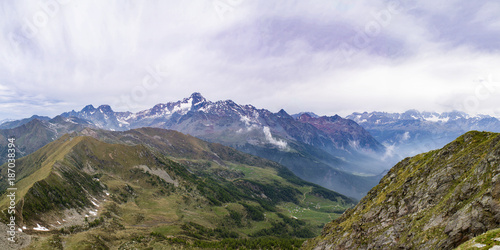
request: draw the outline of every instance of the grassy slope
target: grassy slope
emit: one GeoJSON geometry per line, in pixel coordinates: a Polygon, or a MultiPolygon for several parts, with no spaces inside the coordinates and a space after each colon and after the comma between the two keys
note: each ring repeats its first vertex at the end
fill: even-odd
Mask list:
{"type": "MultiPolygon", "coordinates": [[[[146,141],[146,147],[140,145],[132,146],[103,143],[88,137],[64,137],[50,144],[33,154],[18,161],[19,168],[36,175],[27,175],[16,185],[27,189],[35,183],[44,182],[52,195],[65,188],[62,180],[68,180],[64,172],[80,173],[81,178],[72,181],[96,187],[89,192],[99,200],[99,216],[103,219],[93,223],[83,221],[80,227],[61,227],[62,235],[60,239],[69,249],[86,244],[122,245],[137,244],[141,247],[180,242],[180,246],[187,244],[204,244],[224,238],[238,237],[240,242],[249,237],[255,241],[264,239],[260,235],[271,235],[296,238],[309,237],[319,232],[322,224],[338,216],[347,208],[353,205],[353,201],[348,198],[298,179],[285,168],[269,161],[247,155],[223,146],[206,142],[171,131],[163,135],[164,131],[144,129],[136,138],[155,138],[166,145],[146,141]],[[164,170],[181,184],[177,187],[165,182],[156,176],[134,167],[138,165],[143,165],[164,170]],[[175,162],[163,156],[167,144],[173,145],[171,153],[175,162]],[[99,177],[100,185],[95,186],[92,178],[99,177]],[[109,200],[103,193],[104,187],[110,193],[109,200]],[[138,237],[143,240],[133,242],[138,237]],[[290,218],[294,215],[298,220],[290,218]],[[178,241],[169,238],[176,237],[178,241]]],[[[33,249],[53,248],[59,238],[42,236],[35,239],[33,249]]],[[[77,207],[84,213],[86,207],[92,207],[84,198],[81,203],[70,204],[46,195],[45,202],[60,203],[62,208],[77,207]]],[[[63,213],[54,213],[55,207],[50,207],[48,212],[32,205],[30,214],[45,213],[52,219],[63,213]]],[[[25,200],[25,207],[37,199],[35,193],[45,190],[38,187],[27,192],[30,198],[25,200]]],[[[43,219],[43,215],[32,220],[27,219],[26,224],[31,225],[43,219]]],[[[295,240],[288,240],[282,244],[288,244],[295,240]]]]}
{"type": "MultiPolygon", "coordinates": [[[[380,184],[374,187],[360,202],[355,208],[347,211],[341,218],[326,225],[322,235],[308,242],[306,249],[311,249],[319,242],[331,242],[338,238],[351,235],[360,230],[369,230],[369,228],[377,228],[378,221],[367,221],[366,216],[376,211],[382,211],[392,205],[410,198],[406,197],[395,198],[395,194],[404,194],[413,192],[414,190],[408,191],[408,183],[413,180],[445,171],[453,166],[454,169],[461,169],[446,191],[436,198],[437,204],[425,210],[421,210],[414,214],[408,214],[398,219],[407,221],[411,226],[407,227],[407,231],[401,232],[402,237],[398,239],[399,244],[415,244],[415,239],[430,240],[444,240],[448,237],[444,232],[446,225],[429,229],[425,227],[431,224],[438,214],[450,214],[450,209],[457,211],[470,208],[470,204],[483,194],[491,185],[492,176],[491,169],[479,177],[472,174],[478,171],[479,163],[487,160],[488,153],[498,149],[499,134],[473,131],[460,137],[440,150],[436,150],[405,159],[392,168],[386,176],[381,180],[380,184]],[[471,182],[471,178],[479,179],[474,183],[481,183],[473,197],[463,201],[457,200],[457,194],[471,182]],[[412,234],[412,238],[407,236],[412,234]]],[[[363,245],[369,244],[371,239],[381,236],[390,227],[386,227],[381,230],[374,230],[368,237],[356,238],[353,241],[363,245]]],[[[409,187],[421,190],[434,191],[443,187],[441,183],[433,183],[429,181],[423,181],[420,185],[409,187]]]]}
{"type": "MultiPolygon", "coordinates": [[[[24,158],[17,160],[15,169],[17,173],[15,186],[18,190],[17,193],[18,197],[24,197],[33,184],[48,177],[52,170],[52,168],[56,161],[61,160],[72,148],[72,147],[80,142],[82,138],[78,138],[74,139],[69,136],[65,136],[54,143],[49,144],[45,146],[36,154],[30,155],[24,158]]],[[[2,178],[0,184],[0,190],[4,190],[8,187],[5,178],[2,178]]],[[[6,165],[3,165],[1,169],[1,177],[7,176],[7,170],[6,165]]],[[[4,207],[7,203],[7,197],[3,196],[0,202],[0,207],[4,207]]]]}
{"type": "Polygon", "coordinates": [[[491,230],[468,241],[456,248],[458,250],[468,250],[472,249],[477,250],[486,250],[491,248],[494,246],[500,246],[500,228],[498,229],[491,230]]]}

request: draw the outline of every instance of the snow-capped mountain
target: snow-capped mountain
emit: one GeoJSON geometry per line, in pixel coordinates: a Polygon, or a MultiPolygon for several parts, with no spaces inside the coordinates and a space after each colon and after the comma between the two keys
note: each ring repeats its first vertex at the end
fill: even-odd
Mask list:
{"type": "Polygon", "coordinates": [[[398,159],[439,148],[466,132],[473,130],[497,132],[500,132],[500,122],[497,118],[486,115],[480,115],[472,116],[460,111],[445,112],[441,113],[433,112],[420,112],[416,110],[410,110],[403,113],[397,113],[375,112],[354,113],[346,117],[356,122],[363,127],[380,142],[381,142],[391,151],[398,154],[398,159]]]}
{"type": "Polygon", "coordinates": [[[380,160],[386,148],[355,122],[338,116],[328,117],[319,117],[305,112],[295,119],[283,110],[275,113],[265,109],[259,109],[251,105],[241,105],[229,100],[213,102],[205,99],[200,93],[194,93],[180,101],[158,104],[151,108],[136,113],[126,112],[114,112],[108,105],[102,105],[96,108],[90,105],[77,112],[73,111],[61,114],[65,117],[76,117],[90,121],[100,128],[111,130],[125,130],[143,127],[155,127],[175,130],[198,137],[202,139],[227,145],[245,152],[277,161],[288,167],[302,178],[355,197],[359,197],[371,187],[362,188],[353,182],[376,183],[376,178],[368,180],[352,174],[377,175],[390,166],[380,160]]]}
{"type": "MultiPolygon", "coordinates": [[[[219,137],[223,134],[233,134],[238,137],[243,134],[247,139],[244,143],[265,143],[273,145],[283,150],[287,149],[286,140],[294,140],[327,150],[344,151],[349,154],[359,150],[370,152],[381,152],[385,149],[374,138],[355,122],[337,116],[331,117],[315,117],[308,113],[303,113],[300,117],[295,118],[287,114],[284,110],[274,113],[264,109],[258,109],[251,105],[240,105],[230,100],[212,102],[207,100],[199,93],[193,93],[191,96],[180,101],[156,105],[152,108],[135,113],[125,112],[115,112],[107,105],[101,105],[97,109],[90,105],[86,106],[80,112],[73,111],[61,114],[65,117],[76,117],[91,121],[98,127],[115,130],[126,130],[131,128],[148,127],[156,127],[172,129],[225,143],[233,142],[234,138],[223,139],[219,137]]],[[[235,144],[243,143],[238,140],[235,144]]]]}
{"type": "Polygon", "coordinates": [[[392,123],[398,121],[404,120],[411,121],[416,120],[420,121],[437,122],[446,123],[450,121],[462,120],[468,120],[473,122],[485,119],[494,118],[486,115],[481,115],[471,116],[463,112],[457,111],[439,113],[435,112],[420,112],[416,110],[409,110],[403,113],[397,113],[375,112],[354,113],[346,117],[355,121],[360,124],[368,123],[381,124],[392,123]]]}
{"type": "Polygon", "coordinates": [[[90,121],[96,126],[100,128],[111,130],[124,130],[128,129],[128,124],[123,122],[123,118],[131,114],[130,112],[114,112],[109,105],[102,105],[96,108],[92,105],[86,105],[82,110],[78,112],[74,111],[62,113],[61,116],[66,117],[76,117],[90,121]]]}

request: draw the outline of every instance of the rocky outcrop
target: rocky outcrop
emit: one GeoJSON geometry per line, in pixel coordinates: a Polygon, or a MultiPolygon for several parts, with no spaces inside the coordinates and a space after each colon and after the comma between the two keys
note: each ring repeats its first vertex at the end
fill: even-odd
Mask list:
{"type": "Polygon", "coordinates": [[[487,231],[500,227],[500,134],[473,131],[466,134],[441,149],[405,159],[392,168],[379,184],[370,191],[355,208],[347,211],[338,219],[326,225],[321,236],[304,243],[304,249],[451,249],[470,239],[487,231]]]}

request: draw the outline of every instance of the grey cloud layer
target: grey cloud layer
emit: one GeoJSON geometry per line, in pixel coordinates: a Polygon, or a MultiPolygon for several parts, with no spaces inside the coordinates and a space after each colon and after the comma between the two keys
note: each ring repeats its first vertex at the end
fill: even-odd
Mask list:
{"type": "Polygon", "coordinates": [[[116,109],[136,111],[158,103],[180,99],[195,91],[201,91],[209,100],[228,99],[278,111],[281,107],[290,112],[310,110],[321,114],[348,113],[353,111],[376,110],[399,111],[411,108],[441,111],[454,109],[491,114],[500,113],[494,109],[500,90],[493,89],[489,98],[483,98],[472,108],[463,104],[477,96],[475,90],[478,78],[494,75],[500,66],[499,43],[494,40],[500,36],[500,5],[494,1],[475,2],[462,0],[442,1],[379,0],[335,1],[259,1],[242,0],[188,1],[46,1],[1,1],[0,6],[0,105],[3,111],[0,118],[19,118],[29,114],[54,115],[70,109],[78,109],[87,104],[110,104],[116,109]],[[160,72],[153,77],[151,71],[160,72]]]}

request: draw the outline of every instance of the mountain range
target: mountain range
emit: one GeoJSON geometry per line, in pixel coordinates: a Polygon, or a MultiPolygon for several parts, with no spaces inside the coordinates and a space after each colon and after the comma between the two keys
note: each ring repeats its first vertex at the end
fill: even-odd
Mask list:
{"type": "MultiPolygon", "coordinates": [[[[0,150],[7,152],[9,138],[16,137],[16,153],[20,158],[16,162],[16,217],[20,227],[18,244],[13,244],[0,237],[8,248],[48,249],[99,248],[141,249],[170,247],[175,249],[204,248],[296,249],[301,246],[306,249],[441,249],[480,247],[495,247],[500,225],[500,191],[499,186],[500,134],[470,130],[500,131],[500,120],[486,115],[470,116],[461,112],[435,113],[412,110],[402,113],[354,113],[344,118],[337,116],[319,116],[309,111],[291,115],[283,110],[275,113],[249,105],[240,105],[230,100],[213,102],[207,100],[198,92],[179,101],[156,105],[152,108],[138,112],[115,112],[107,105],[85,107],[80,111],[65,112],[53,118],[36,115],[22,120],[7,121],[0,125],[0,150]],[[303,242],[321,233],[319,237],[303,242]],[[396,163],[389,171],[383,171],[396,163]]],[[[1,229],[8,222],[7,167],[3,164],[0,170],[0,209],[1,229]]],[[[6,155],[1,155],[0,162],[6,163],[6,155]]]]}
{"type": "MultiPolygon", "coordinates": [[[[77,131],[80,131],[87,127],[96,127],[88,121],[73,117],[69,118],[58,116],[52,119],[49,118],[39,119],[39,117],[34,116],[27,119],[23,119],[21,125],[16,121],[12,122],[19,126],[11,128],[0,129],[0,150],[7,153],[8,145],[7,138],[16,138],[17,143],[16,154],[20,157],[28,155],[65,134],[77,131]]],[[[7,155],[0,155],[0,164],[6,163],[7,155]]],[[[11,126],[3,126],[7,128],[11,126]]]]}
{"type": "Polygon", "coordinates": [[[472,116],[465,113],[457,111],[440,113],[434,112],[420,112],[416,110],[410,110],[403,113],[372,112],[354,113],[346,117],[356,122],[370,133],[379,142],[386,146],[388,155],[394,155],[393,159],[398,161],[406,157],[440,148],[464,133],[474,130],[483,131],[500,132],[500,119],[486,115],[478,115],[472,116]]]}
{"type": "Polygon", "coordinates": [[[354,121],[336,116],[316,116],[310,113],[303,113],[294,117],[282,110],[276,113],[263,109],[258,109],[251,105],[240,105],[230,100],[213,102],[206,100],[200,93],[194,93],[189,97],[179,101],[156,105],[152,108],[135,113],[129,112],[114,112],[110,106],[104,105],[96,107],[89,105],[78,111],[66,112],[55,118],[34,117],[2,124],[1,134],[7,135],[20,126],[44,127],[46,131],[38,134],[45,134],[44,138],[28,138],[34,143],[22,143],[28,147],[26,153],[30,153],[61,135],[56,129],[68,129],[69,122],[75,125],[71,127],[77,131],[85,127],[98,128],[115,131],[124,131],[135,128],[152,127],[176,130],[207,141],[219,143],[248,153],[275,161],[287,167],[300,177],[304,179],[352,197],[361,199],[371,187],[377,184],[384,171],[391,166],[383,160],[386,148],[354,121]]]}
{"type": "MultiPolygon", "coordinates": [[[[401,113],[372,112],[354,113],[344,118],[337,116],[319,116],[311,112],[306,112],[290,115],[283,110],[275,113],[249,105],[240,105],[230,100],[213,102],[205,99],[200,93],[193,93],[190,97],[174,102],[163,103],[139,112],[116,112],[108,105],[93,106],[88,104],[82,110],[66,112],[54,118],[35,116],[21,120],[6,122],[0,125],[0,136],[27,134],[26,129],[37,129],[36,135],[26,137],[30,140],[22,143],[26,149],[21,151],[21,155],[27,155],[66,132],[79,131],[86,127],[118,131],[144,127],[155,127],[176,130],[207,141],[220,143],[238,150],[275,161],[287,167],[299,177],[352,197],[360,199],[381,179],[386,170],[403,158],[441,147],[467,131],[474,130],[483,130],[500,132],[500,121],[496,118],[484,115],[471,116],[459,111],[440,113],[411,110],[401,113]]],[[[6,148],[6,141],[2,141],[0,147],[6,148]]]]}

